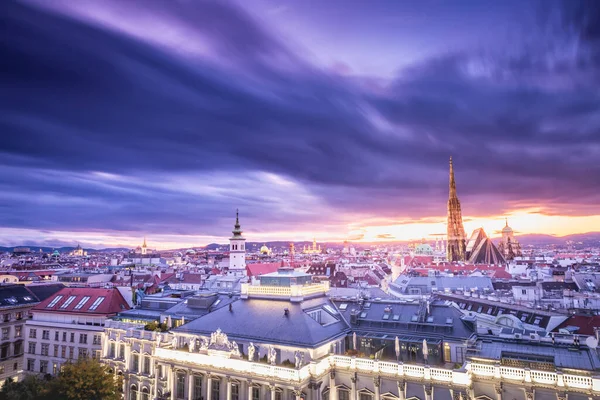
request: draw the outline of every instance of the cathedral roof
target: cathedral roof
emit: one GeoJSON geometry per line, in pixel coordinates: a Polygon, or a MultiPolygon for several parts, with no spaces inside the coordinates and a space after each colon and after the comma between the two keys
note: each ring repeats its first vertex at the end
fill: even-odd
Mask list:
{"type": "Polygon", "coordinates": [[[468,261],[474,264],[478,264],[482,263],[487,264],[503,264],[506,262],[503,256],[491,240],[487,236],[482,227],[474,231],[467,244],[466,250],[468,261]]]}

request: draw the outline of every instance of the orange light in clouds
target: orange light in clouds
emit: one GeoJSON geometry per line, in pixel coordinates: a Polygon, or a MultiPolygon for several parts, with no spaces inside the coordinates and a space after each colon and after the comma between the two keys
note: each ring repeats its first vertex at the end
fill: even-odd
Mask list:
{"type": "MultiPolygon", "coordinates": [[[[505,216],[481,217],[475,217],[463,216],[465,230],[468,237],[474,229],[483,227],[488,236],[493,237],[501,236],[499,232],[505,225],[505,218],[508,218],[509,225],[514,230],[516,235],[531,234],[547,234],[559,236],[597,231],[600,226],[600,215],[584,216],[561,216],[541,214],[539,209],[527,209],[513,212],[505,216]]],[[[422,238],[428,238],[434,234],[446,234],[446,228],[445,219],[439,222],[411,223],[400,225],[374,226],[366,226],[362,228],[365,236],[361,241],[383,241],[379,235],[390,235],[396,240],[414,240],[422,238]]]]}

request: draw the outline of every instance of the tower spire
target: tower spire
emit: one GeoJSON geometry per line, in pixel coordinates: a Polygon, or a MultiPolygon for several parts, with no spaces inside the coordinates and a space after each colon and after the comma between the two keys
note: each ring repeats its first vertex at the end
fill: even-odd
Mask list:
{"type": "Polygon", "coordinates": [[[242,233],[241,226],[239,222],[239,211],[240,210],[236,209],[236,221],[234,226],[234,230],[232,232],[234,235],[234,237],[241,237],[242,233]]]}
{"type": "Polygon", "coordinates": [[[465,261],[466,244],[465,242],[466,238],[462,218],[461,205],[456,193],[456,181],[455,181],[452,157],[450,157],[449,164],[449,191],[447,223],[447,260],[451,262],[454,261],[465,261]]]}
{"type": "Polygon", "coordinates": [[[452,156],[450,156],[449,163],[449,198],[452,198],[457,196],[456,191],[456,184],[454,174],[452,156]]]}
{"type": "Polygon", "coordinates": [[[506,222],[505,227],[509,227],[508,226],[507,216],[505,219],[506,222]]]}

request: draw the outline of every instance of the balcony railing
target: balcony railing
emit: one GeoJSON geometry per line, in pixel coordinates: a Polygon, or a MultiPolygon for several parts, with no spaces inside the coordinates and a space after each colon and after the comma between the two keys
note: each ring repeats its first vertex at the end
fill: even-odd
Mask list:
{"type": "Polygon", "coordinates": [[[388,362],[337,355],[331,355],[310,363],[299,369],[229,358],[206,354],[188,352],[164,347],[156,348],[156,356],[158,360],[175,361],[235,372],[239,374],[275,378],[291,382],[300,382],[312,376],[319,376],[334,368],[341,370],[367,372],[392,377],[396,379],[403,378],[416,379],[428,382],[449,383],[462,386],[469,386],[474,378],[495,379],[501,379],[509,381],[534,383],[541,386],[552,387],[563,390],[568,389],[584,389],[600,393],[600,378],[582,375],[564,374],[558,372],[540,371],[521,368],[467,362],[465,368],[454,370],[427,366],[388,362]]]}

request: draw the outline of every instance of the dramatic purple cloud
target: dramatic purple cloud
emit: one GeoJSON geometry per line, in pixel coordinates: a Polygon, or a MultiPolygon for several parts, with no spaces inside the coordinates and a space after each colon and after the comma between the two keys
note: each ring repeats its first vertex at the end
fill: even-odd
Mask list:
{"type": "Polygon", "coordinates": [[[562,215],[595,215],[600,197],[600,39],[600,5],[593,1],[537,2],[382,2],[372,5],[342,2],[225,2],[37,1],[3,2],[0,7],[0,123],[2,138],[0,149],[0,224],[9,229],[226,236],[235,207],[244,210],[245,223],[258,236],[286,232],[330,231],[338,239],[360,220],[388,220],[392,223],[444,216],[447,191],[447,157],[454,155],[465,216],[491,216],[526,208],[542,208],[544,213],[562,215]]]}

